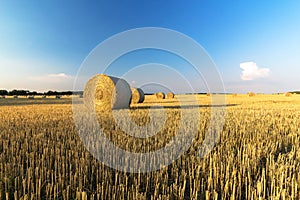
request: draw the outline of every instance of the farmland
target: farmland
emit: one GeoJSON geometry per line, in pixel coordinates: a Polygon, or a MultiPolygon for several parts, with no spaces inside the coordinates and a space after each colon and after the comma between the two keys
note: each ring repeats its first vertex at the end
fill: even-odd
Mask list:
{"type": "MultiPolygon", "coordinates": [[[[200,121],[197,133],[190,148],[178,159],[168,166],[156,171],[145,173],[128,173],[109,168],[93,157],[85,147],[77,133],[73,118],[72,105],[72,98],[52,99],[0,99],[0,199],[300,199],[300,95],[293,95],[289,97],[282,95],[256,95],[252,97],[245,95],[226,95],[226,115],[226,121],[218,143],[209,155],[203,158],[199,156],[199,150],[209,124],[211,96],[197,95],[198,105],[191,105],[186,100],[184,109],[199,109],[200,115],[200,121]]],[[[167,119],[163,128],[153,139],[137,140],[122,133],[116,127],[112,133],[110,126],[114,123],[110,116],[101,119],[108,138],[121,148],[129,151],[138,152],[152,151],[163,147],[176,134],[177,120],[180,116],[180,108],[174,100],[162,99],[157,100],[155,96],[146,95],[145,102],[130,110],[133,122],[142,125],[148,122],[148,107],[154,104],[158,104],[167,108],[157,108],[155,112],[168,112],[167,119]]]]}

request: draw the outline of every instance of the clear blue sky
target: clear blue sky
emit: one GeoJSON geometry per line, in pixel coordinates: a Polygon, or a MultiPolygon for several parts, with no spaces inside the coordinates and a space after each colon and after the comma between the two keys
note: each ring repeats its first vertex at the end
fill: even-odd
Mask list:
{"type": "MultiPolygon", "coordinates": [[[[226,92],[246,92],[250,91],[271,93],[292,90],[300,90],[299,72],[300,66],[300,1],[183,1],[142,1],[135,1],[12,1],[0,1],[0,89],[26,89],[44,91],[51,89],[56,90],[63,90],[72,89],[74,78],[81,64],[91,50],[104,40],[113,35],[126,30],[141,27],[162,27],[172,29],[184,33],[195,40],[204,47],[216,64],[224,81],[226,92]],[[240,68],[240,63],[244,63],[245,69],[240,68]],[[253,64],[255,69],[251,71],[253,64]]],[[[113,75],[118,75],[118,69],[109,71],[113,75]]]]}

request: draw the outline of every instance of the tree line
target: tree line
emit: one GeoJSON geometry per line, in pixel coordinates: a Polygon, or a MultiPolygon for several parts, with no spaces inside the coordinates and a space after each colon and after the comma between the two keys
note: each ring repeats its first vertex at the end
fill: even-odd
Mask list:
{"type": "Polygon", "coordinates": [[[16,95],[21,96],[40,95],[52,96],[61,95],[77,95],[81,95],[84,93],[81,91],[60,91],[62,92],[54,91],[50,91],[52,90],[45,92],[42,93],[40,92],[25,90],[14,90],[10,91],[4,90],[0,90],[0,95],[2,96],[9,95],[7,96],[12,96],[16,95]]]}

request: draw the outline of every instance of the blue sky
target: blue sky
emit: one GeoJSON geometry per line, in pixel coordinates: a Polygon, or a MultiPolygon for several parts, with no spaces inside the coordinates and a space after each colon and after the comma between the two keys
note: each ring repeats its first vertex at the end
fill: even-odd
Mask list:
{"type": "MultiPolygon", "coordinates": [[[[202,45],[215,63],[222,77],[226,91],[243,93],[249,91],[270,93],[294,90],[300,90],[300,82],[298,76],[300,64],[300,1],[177,1],[170,1],[77,1],[0,1],[0,89],[27,89],[40,91],[55,90],[68,90],[73,88],[74,78],[81,64],[91,51],[101,42],[117,33],[135,28],[146,27],[161,27],[175,30],[187,35],[202,45]]],[[[125,59],[120,59],[120,65],[108,71],[111,75],[118,75],[126,69],[121,69],[125,62],[128,66],[137,64],[129,62],[135,59],[141,60],[141,54],[147,55],[147,51],[125,59]]],[[[157,60],[145,59],[144,62],[164,62],[161,54],[150,50],[151,59],[157,55],[157,60]]],[[[179,92],[185,90],[174,83],[173,87],[177,88],[179,92]]],[[[155,76],[157,72],[147,73],[147,77],[155,76]]],[[[207,90],[207,88],[199,86],[199,92],[207,90]]],[[[189,69],[186,65],[182,65],[185,71],[189,69]]],[[[184,70],[178,66],[174,66],[178,70],[184,70]]],[[[135,85],[135,80],[127,80],[135,85]]],[[[139,78],[143,80],[143,75],[139,78]]],[[[166,60],[170,57],[166,56],[166,60]]]]}

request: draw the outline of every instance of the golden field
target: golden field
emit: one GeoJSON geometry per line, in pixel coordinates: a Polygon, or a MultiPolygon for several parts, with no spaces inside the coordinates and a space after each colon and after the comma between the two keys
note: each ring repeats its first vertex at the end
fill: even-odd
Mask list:
{"type": "MultiPolygon", "coordinates": [[[[156,171],[147,173],[127,173],[109,168],[94,158],[86,149],[77,133],[73,118],[71,98],[53,99],[0,99],[0,199],[152,199],[281,199],[300,199],[300,95],[293,95],[289,97],[282,95],[256,95],[252,97],[245,95],[226,95],[226,110],[226,121],[218,143],[209,155],[203,158],[199,157],[199,150],[210,121],[210,106],[211,96],[197,95],[198,105],[190,105],[189,96],[185,95],[186,99],[184,109],[198,109],[200,113],[200,125],[191,147],[181,156],[170,165],[156,171]]],[[[165,124],[156,136],[143,140],[127,136],[114,126],[113,120],[110,115],[100,119],[107,136],[116,145],[131,152],[147,152],[162,148],[176,133],[181,109],[175,100],[169,99],[162,99],[156,100],[155,96],[146,95],[145,103],[134,105],[130,112],[132,119],[136,124],[143,125],[149,121],[147,108],[155,104],[164,105],[165,109],[156,108],[155,113],[166,112],[167,116],[165,124]]]]}

